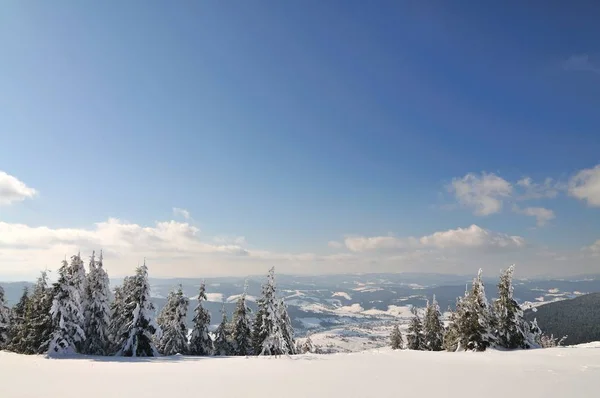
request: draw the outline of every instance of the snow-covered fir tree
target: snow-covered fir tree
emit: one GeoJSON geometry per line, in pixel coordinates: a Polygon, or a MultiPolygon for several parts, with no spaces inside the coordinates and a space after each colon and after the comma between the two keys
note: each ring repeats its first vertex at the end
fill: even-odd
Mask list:
{"type": "Polygon", "coordinates": [[[211,319],[209,311],[203,307],[202,303],[207,300],[205,289],[205,283],[203,282],[200,286],[197,305],[194,311],[193,326],[189,346],[189,352],[191,355],[202,356],[208,356],[213,354],[213,342],[209,334],[209,327],[211,319]]]}
{"type": "Polygon", "coordinates": [[[523,312],[519,305],[513,297],[513,287],[512,282],[515,266],[516,265],[512,265],[501,273],[500,280],[498,286],[498,298],[494,303],[494,309],[496,317],[496,330],[497,344],[502,347],[509,349],[524,348],[531,348],[527,340],[527,335],[529,331],[529,325],[523,316],[523,312]]]}
{"type": "Polygon", "coordinates": [[[407,348],[411,350],[422,350],[426,349],[424,339],[423,323],[419,315],[416,307],[412,307],[411,310],[413,316],[410,321],[409,326],[407,330],[407,348]]]}
{"type": "Polygon", "coordinates": [[[260,330],[255,332],[253,339],[253,343],[255,346],[255,353],[262,355],[287,355],[295,353],[295,347],[293,341],[293,330],[282,301],[278,300],[276,296],[276,291],[274,267],[270,269],[267,282],[262,289],[262,295],[258,302],[259,307],[255,324],[260,330]]]}
{"type": "Polygon", "coordinates": [[[222,313],[222,320],[215,332],[214,349],[214,355],[219,356],[223,356],[234,355],[234,350],[232,338],[231,333],[231,327],[228,321],[227,315],[224,304],[221,311],[222,313]]]}
{"type": "Polygon", "coordinates": [[[125,343],[127,336],[127,328],[133,318],[133,309],[127,307],[127,292],[133,292],[134,278],[132,277],[125,277],[122,286],[117,286],[114,290],[114,297],[110,307],[110,311],[111,315],[109,327],[109,342],[110,346],[109,351],[110,354],[116,354],[125,343]]]}
{"type": "MultiPolygon", "coordinates": [[[[459,332],[458,328],[457,315],[456,311],[451,311],[449,310],[450,314],[448,327],[445,330],[443,344],[443,349],[452,352],[457,351],[459,342],[459,332]]],[[[458,308],[460,300],[462,300],[458,297],[456,307],[458,308]]]]}
{"type": "Polygon", "coordinates": [[[255,314],[254,319],[252,325],[252,333],[251,340],[253,353],[259,356],[262,351],[262,345],[266,337],[266,331],[263,327],[263,320],[265,313],[265,306],[261,297],[257,301],[258,310],[255,314]]]}
{"type": "Polygon", "coordinates": [[[25,337],[25,353],[30,354],[41,354],[47,352],[54,327],[51,312],[53,300],[52,290],[48,285],[48,281],[47,272],[43,271],[37,281],[30,299],[26,314],[25,337]]]}
{"type": "Polygon", "coordinates": [[[5,292],[2,286],[0,286],[0,350],[1,350],[7,347],[9,340],[9,332],[11,320],[11,311],[6,302],[5,296],[5,292]]]}
{"type": "Polygon", "coordinates": [[[473,282],[472,289],[465,294],[457,303],[456,313],[454,319],[454,325],[452,325],[456,332],[457,339],[456,346],[456,350],[483,351],[487,348],[495,344],[495,338],[494,334],[495,326],[495,321],[493,312],[487,300],[485,293],[484,284],[482,278],[482,270],[480,269],[477,276],[473,282]]]}
{"type": "MultiPolygon", "coordinates": [[[[84,322],[84,315],[81,305],[81,299],[77,276],[76,268],[69,267],[66,261],[64,261],[58,272],[59,277],[53,288],[53,300],[50,312],[53,320],[53,332],[49,343],[48,352],[49,355],[66,355],[75,353],[85,340],[85,334],[82,326],[84,322]]],[[[72,264],[78,264],[77,256],[73,256],[73,260],[72,264]]]]}
{"type": "Polygon", "coordinates": [[[252,354],[252,333],[249,316],[250,310],[246,304],[246,295],[247,287],[246,285],[243,293],[238,300],[236,308],[233,315],[233,319],[232,334],[234,355],[244,356],[252,354]]]}
{"type": "Polygon", "coordinates": [[[150,289],[148,278],[148,270],[144,260],[144,264],[136,269],[136,274],[130,279],[131,291],[121,291],[124,297],[125,317],[130,320],[121,331],[121,335],[122,345],[117,352],[118,356],[141,357],[146,357],[159,355],[154,342],[155,338],[160,337],[160,329],[155,320],[155,309],[151,300],[150,289]]]}
{"type": "Polygon", "coordinates": [[[13,306],[11,313],[12,316],[9,329],[8,336],[9,341],[8,346],[8,350],[19,353],[25,353],[27,349],[26,337],[27,333],[26,328],[27,323],[26,320],[27,310],[29,306],[29,291],[27,287],[25,287],[19,301],[13,306]]]}
{"type": "Polygon", "coordinates": [[[110,333],[109,329],[111,317],[110,298],[110,284],[108,275],[104,269],[102,252],[97,262],[95,259],[95,254],[93,253],[90,260],[89,270],[85,287],[86,297],[84,301],[86,303],[85,318],[85,329],[86,339],[84,352],[93,355],[108,355],[110,352],[110,333]]]}
{"type": "Polygon", "coordinates": [[[278,303],[279,313],[280,325],[285,343],[288,348],[288,353],[286,354],[292,355],[297,353],[295,348],[296,346],[294,338],[294,331],[292,325],[291,320],[287,311],[287,306],[283,298],[280,298],[278,303]]]}
{"type": "Polygon", "coordinates": [[[398,324],[395,324],[393,328],[390,336],[391,344],[391,348],[395,350],[404,348],[404,342],[403,337],[398,324]]]}
{"type": "Polygon", "coordinates": [[[299,350],[296,351],[299,353],[305,354],[308,353],[314,353],[318,352],[311,338],[310,334],[308,334],[303,344],[301,345],[299,350]]]}
{"type": "Polygon", "coordinates": [[[440,351],[443,349],[444,333],[444,326],[441,318],[442,316],[438,303],[434,295],[431,303],[427,303],[423,325],[424,337],[424,349],[431,351],[440,351]]]}
{"type": "Polygon", "coordinates": [[[157,348],[161,354],[166,355],[185,354],[188,352],[187,329],[185,322],[189,303],[188,298],[184,296],[181,284],[176,291],[170,292],[165,306],[158,317],[158,324],[162,331],[162,335],[158,341],[157,348]]]}

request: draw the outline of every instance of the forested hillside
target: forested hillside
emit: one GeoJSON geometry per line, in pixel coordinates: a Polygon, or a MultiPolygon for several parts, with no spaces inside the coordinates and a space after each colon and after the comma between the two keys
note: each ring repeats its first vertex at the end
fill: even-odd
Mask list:
{"type": "Polygon", "coordinates": [[[593,341],[600,341],[600,293],[592,293],[572,299],[556,302],[537,307],[537,311],[528,310],[525,315],[528,320],[532,320],[536,318],[541,329],[547,334],[552,334],[556,337],[568,336],[564,343],[568,345],[585,343],[593,341]]]}

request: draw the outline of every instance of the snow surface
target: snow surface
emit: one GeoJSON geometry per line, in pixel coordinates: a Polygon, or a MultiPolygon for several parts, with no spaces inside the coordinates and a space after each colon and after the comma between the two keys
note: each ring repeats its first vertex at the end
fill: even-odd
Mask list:
{"type": "Polygon", "coordinates": [[[505,352],[492,350],[484,353],[465,353],[393,351],[388,348],[349,354],[319,355],[312,354],[277,358],[271,357],[197,358],[181,356],[158,358],[124,358],[78,357],[71,359],[48,359],[43,356],[29,356],[0,352],[0,382],[3,397],[43,397],[80,398],[83,394],[88,398],[116,396],[155,398],[187,395],[201,386],[201,395],[212,397],[342,397],[347,398],[415,396],[426,397],[494,398],[519,397],[598,397],[598,379],[600,375],[600,343],[587,346],[505,352]],[[269,390],[265,384],[265,376],[269,381],[269,390]]]}
{"type": "Polygon", "coordinates": [[[352,299],[350,295],[348,293],[344,292],[334,292],[332,295],[332,297],[342,297],[348,300],[350,300],[352,299]]]}

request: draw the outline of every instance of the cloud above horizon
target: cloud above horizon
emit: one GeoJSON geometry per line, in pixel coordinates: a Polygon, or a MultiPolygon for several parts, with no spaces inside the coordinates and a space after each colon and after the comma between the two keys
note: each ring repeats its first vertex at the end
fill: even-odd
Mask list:
{"type": "Polygon", "coordinates": [[[38,192],[34,189],[26,185],[26,184],[15,177],[5,172],[0,170],[0,206],[6,206],[18,202],[33,198],[38,195],[38,192]]]}
{"type": "Polygon", "coordinates": [[[590,72],[600,74],[600,67],[591,60],[588,54],[576,54],[571,56],[563,62],[563,69],[570,71],[579,71],[590,72]]]}

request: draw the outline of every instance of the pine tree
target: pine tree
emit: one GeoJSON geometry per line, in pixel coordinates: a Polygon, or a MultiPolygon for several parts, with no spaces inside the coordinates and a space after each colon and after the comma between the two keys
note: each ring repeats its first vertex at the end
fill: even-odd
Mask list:
{"type": "Polygon", "coordinates": [[[274,267],[270,269],[267,281],[262,290],[262,296],[259,302],[259,309],[257,314],[261,319],[257,323],[260,328],[259,332],[255,333],[254,342],[259,350],[255,351],[260,355],[286,355],[293,354],[295,350],[293,339],[293,330],[282,301],[278,300],[276,296],[276,291],[274,267]]]}
{"type": "Polygon", "coordinates": [[[529,325],[523,317],[523,311],[513,297],[513,290],[512,280],[515,266],[513,264],[506,270],[501,273],[500,280],[498,287],[498,299],[495,300],[494,307],[497,322],[496,329],[497,342],[499,346],[509,349],[526,348],[530,347],[526,339],[529,327],[529,325]]]}
{"type": "Polygon", "coordinates": [[[29,291],[26,286],[18,303],[12,308],[12,317],[8,335],[10,341],[7,348],[11,351],[18,353],[25,353],[27,349],[26,338],[26,327],[27,323],[26,320],[27,310],[29,306],[29,291]]]}
{"type": "Polygon", "coordinates": [[[131,279],[132,291],[122,291],[124,298],[125,315],[127,319],[131,319],[126,324],[124,330],[121,330],[121,337],[122,345],[116,355],[132,357],[147,357],[159,355],[154,343],[155,335],[159,338],[161,334],[158,326],[154,317],[155,313],[155,309],[150,297],[150,286],[148,280],[148,270],[144,260],[144,264],[136,269],[136,274],[131,279]]]}
{"type": "Polygon", "coordinates": [[[250,310],[246,304],[246,291],[247,287],[246,286],[244,292],[238,300],[236,308],[233,315],[233,328],[232,335],[234,346],[234,355],[244,356],[252,354],[252,332],[249,317],[250,310]]]}
{"type": "MultiPolygon", "coordinates": [[[[77,352],[79,347],[85,340],[84,330],[81,326],[84,322],[84,315],[81,306],[80,290],[78,287],[79,282],[77,278],[76,268],[69,267],[66,261],[64,261],[59,271],[59,280],[54,284],[53,291],[53,300],[50,312],[52,316],[54,329],[51,338],[48,349],[48,355],[69,355],[77,352]]],[[[77,256],[73,256],[73,260],[72,264],[77,264],[77,256]]]]}
{"type": "Polygon", "coordinates": [[[111,320],[110,293],[110,284],[108,275],[104,269],[102,252],[97,262],[93,253],[90,260],[90,268],[85,286],[86,295],[85,327],[86,340],[84,352],[91,355],[108,355],[110,352],[110,332],[109,328],[111,320]]]}
{"type": "Polygon", "coordinates": [[[6,302],[4,289],[0,285],[0,350],[5,349],[9,342],[9,332],[11,321],[11,311],[6,302]]]}
{"type": "Polygon", "coordinates": [[[485,291],[482,276],[482,270],[480,269],[476,278],[474,279],[471,291],[467,292],[464,297],[457,302],[457,306],[455,318],[455,326],[458,336],[456,350],[482,351],[491,346],[496,342],[493,333],[495,321],[494,315],[485,295],[485,291]]]}
{"type": "Polygon", "coordinates": [[[170,292],[166,304],[161,313],[158,319],[158,323],[162,331],[162,335],[157,345],[157,349],[164,355],[186,354],[188,350],[187,333],[187,328],[185,323],[189,301],[184,295],[181,284],[177,291],[170,292]]]}
{"type": "Polygon", "coordinates": [[[407,348],[411,350],[422,350],[426,349],[424,339],[423,325],[420,317],[416,308],[417,307],[412,307],[411,312],[414,314],[409,324],[407,332],[407,348]]]}
{"type": "Polygon", "coordinates": [[[44,271],[38,279],[30,298],[26,313],[25,338],[25,353],[30,354],[40,354],[48,352],[48,348],[54,327],[51,312],[53,300],[52,290],[48,285],[47,273],[44,271]]]}
{"type": "Polygon", "coordinates": [[[431,305],[428,301],[423,324],[424,334],[424,349],[431,351],[440,351],[443,349],[444,333],[444,326],[440,316],[442,316],[437,302],[434,295],[431,305]]]}
{"type": "Polygon", "coordinates": [[[198,303],[194,311],[193,326],[189,346],[189,351],[191,355],[202,356],[208,356],[213,354],[213,342],[209,334],[209,327],[211,319],[210,314],[202,305],[202,302],[207,300],[205,289],[205,283],[203,282],[200,287],[198,297],[198,303]]]}
{"type": "Polygon", "coordinates": [[[234,351],[232,343],[231,333],[231,329],[227,317],[227,313],[223,304],[222,313],[222,320],[215,332],[214,351],[214,355],[219,356],[224,356],[233,355],[234,351]]]}
{"type": "Polygon", "coordinates": [[[392,330],[390,338],[391,342],[391,348],[395,350],[404,348],[404,344],[403,337],[398,324],[395,324],[392,330]]]}

